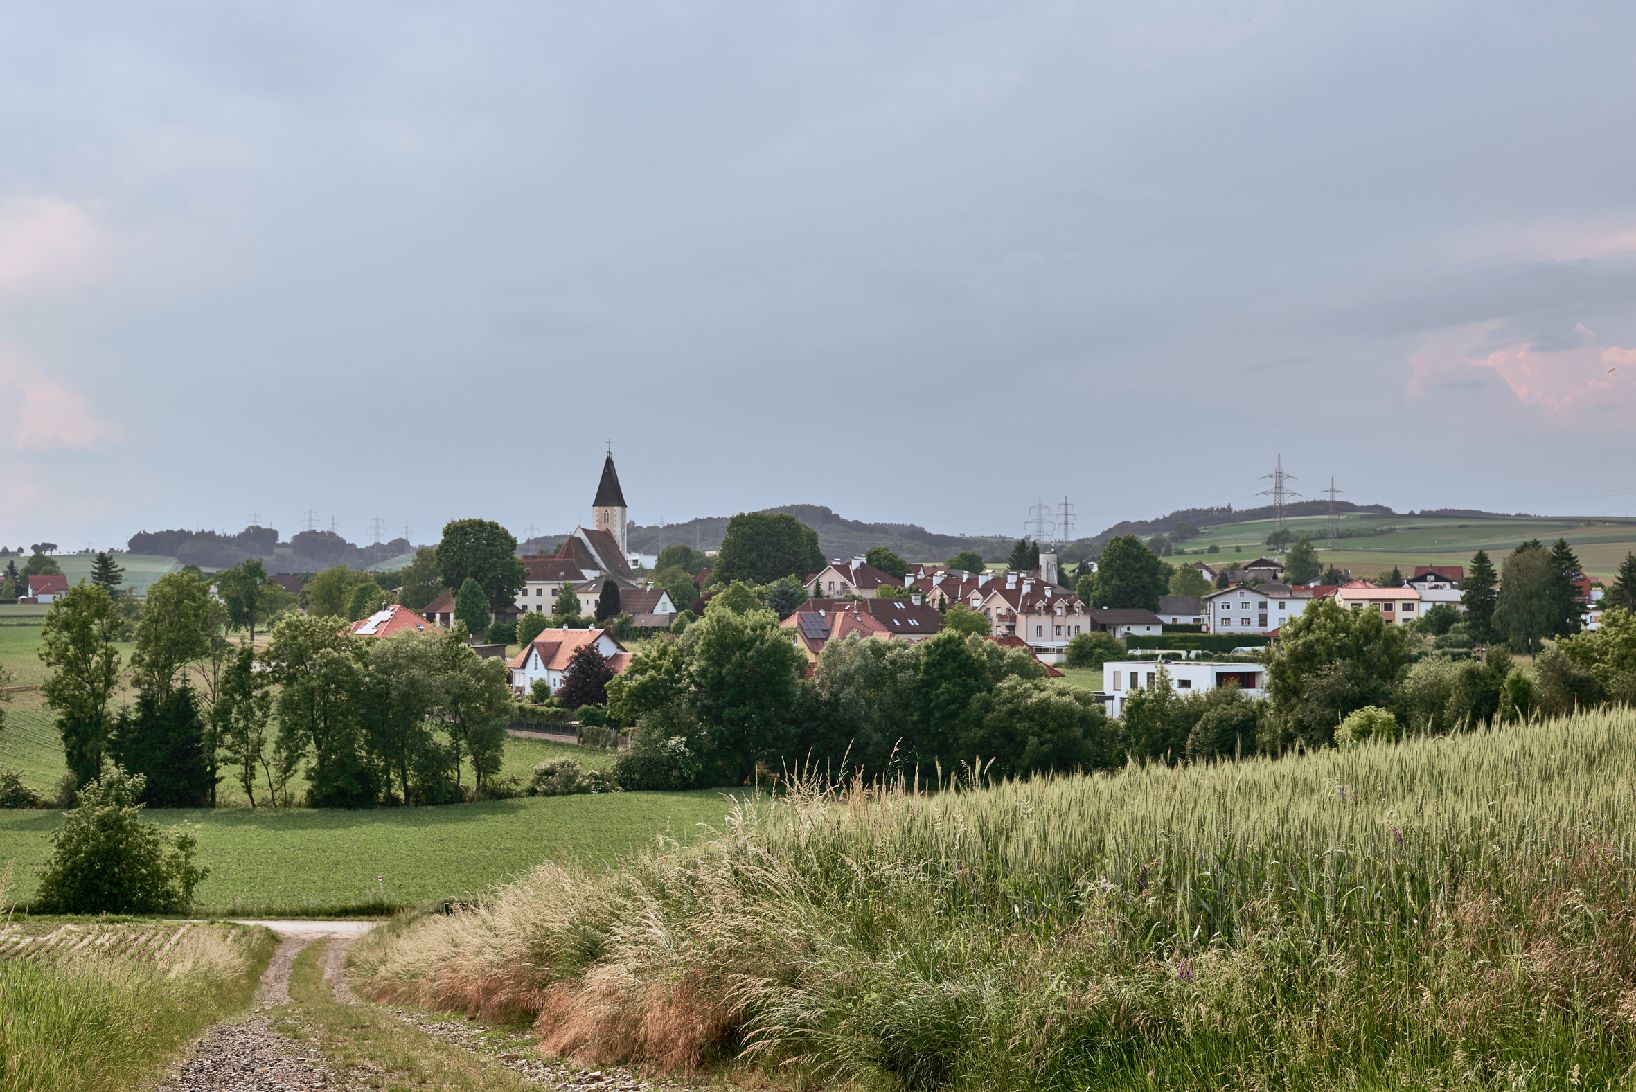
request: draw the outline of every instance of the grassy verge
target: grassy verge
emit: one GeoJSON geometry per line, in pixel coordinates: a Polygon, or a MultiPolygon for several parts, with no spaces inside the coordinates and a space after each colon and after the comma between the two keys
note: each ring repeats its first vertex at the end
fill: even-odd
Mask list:
{"type": "Polygon", "coordinates": [[[367,1073],[370,1088],[385,1090],[431,1090],[441,1092],[521,1092],[529,1087],[496,1063],[458,1047],[445,1044],[368,1005],[347,1005],[334,1000],[322,969],[329,942],[321,941],[309,945],[297,955],[292,969],[290,992],[293,1005],[280,1010],[274,1021],[279,1030],[293,1038],[314,1040],[337,1073],[367,1073]]]}
{"type": "Polygon", "coordinates": [[[202,1030],[248,1004],[276,942],[266,930],[220,925],[93,924],[35,921],[0,927],[0,1087],[0,1092],[105,1092],[140,1086],[202,1030]]]}
{"type": "Polygon", "coordinates": [[[654,856],[614,873],[549,865],[471,911],[407,923],[354,950],[371,995],[509,1020],[533,1020],[545,1049],[596,1061],[644,1061],[682,1070],[734,1056],[822,1084],[975,1089],[1345,1088],[1368,1089],[1631,1088],[1636,1039],[1636,712],[1627,710],[1458,737],[1183,769],[1154,768],[922,796],[899,791],[744,805],[719,840],[654,856]]]}

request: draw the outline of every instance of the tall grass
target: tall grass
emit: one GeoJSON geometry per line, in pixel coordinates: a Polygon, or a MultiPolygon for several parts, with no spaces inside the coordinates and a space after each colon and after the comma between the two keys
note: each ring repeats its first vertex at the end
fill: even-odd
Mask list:
{"type": "Polygon", "coordinates": [[[42,932],[33,926],[0,928],[0,1092],[105,1092],[143,1086],[159,1067],[205,1027],[248,1002],[275,942],[267,931],[205,925],[131,924],[66,924],[42,932]]]}
{"type": "Polygon", "coordinates": [[[899,789],[742,804],[718,839],[603,875],[550,865],[464,914],[399,923],[359,949],[360,966],[376,996],[533,1022],[546,1048],[599,1061],[638,1061],[685,1069],[735,1055],[813,1082],[913,1088],[1394,1088],[1439,1089],[1633,1087],[1636,1061],[1636,712],[1617,711],[1458,737],[1183,769],[1153,768],[926,795],[899,789]]]}

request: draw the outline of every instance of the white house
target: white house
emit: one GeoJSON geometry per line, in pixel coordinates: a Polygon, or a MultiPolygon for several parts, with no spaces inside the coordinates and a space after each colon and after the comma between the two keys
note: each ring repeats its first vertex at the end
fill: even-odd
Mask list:
{"type": "Polygon", "coordinates": [[[1110,633],[1121,639],[1132,635],[1145,636],[1155,636],[1163,633],[1163,621],[1154,612],[1138,608],[1092,608],[1087,612],[1094,632],[1110,633]]]}
{"type": "Polygon", "coordinates": [[[1405,581],[1405,586],[1415,589],[1425,609],[1437,604],[1446,604],[1464,610],[1461,586],[1465,576],[1463,566],[1417,566],[1412,576],[1405,581]]]}
{"type": "Polygon", "coordinates": [[[1301,615],[1314,597],[1312,590],[1276,583],[1264,583],[1251,586],[1235,586],[1214,591],[1203,597],[1207,631],[1212,633],[1265,634],[1278,629],[1288,621],[1301,615]]]}
{"type": "Polygon", "coordinates": [[[66,576],[59,574],[39,574],[26,577],[26,598],[40,605],[50,604],[67,592],[69,587],[66,576]]]}
{"type": "Polygon", "coordinates": [[[585,646],[594,645],[616,674],[622,673],[630,661],[629,653],[603,629],[548,629],[543,631],[525,648],[507,662],[512,689],[519,694],[527,694],[536,680],[544,678],[552,694],[562,686],[563,676],[576,653],[585,646]]]}
{"type": "Polygon", "coordinates": [[[1153,661],[1105,661],[1103,687],[1109,715],[1122,716],[1125,702],[1133,691],[1154,687],[1167,675],[1171,689],[1180,692],[1208,691],[1224,686],[1236,686],[1249,696],[1259,698],[1265,695],[1266,668],[1260,663],[1229,663],[1187,660],[1153,661]]]}

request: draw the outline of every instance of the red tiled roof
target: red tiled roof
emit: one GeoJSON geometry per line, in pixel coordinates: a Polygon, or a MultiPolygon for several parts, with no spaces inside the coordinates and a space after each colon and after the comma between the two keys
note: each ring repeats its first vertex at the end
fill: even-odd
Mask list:
{"type": "Polygon", "coordinates": [[[413,610],[400,604],[394,604],[353,623],[349,628],[351,633],[358,636],[387,637],[403,632],[429,632],[441,628],[413,610]]]}
{"type": "MultiPolygon", "coordinates": [[[[584,647],[596,642],[606,632],[599,628],[584,629],[549,629],[541,631],[531,644],[529,649],[518,655],[525,657],[528,651],[537,652],[546,670],[560,671],[565,670],[574,654],[584,647]]],[[[617,674],[628,662],[628,656],[618,642],[613,642],[619,651],[608,659],[617,674]],[[620,661],[620,666],[614,666],[616,661],[620,661]]]]}
{"type": "Polygon", "coordinates": [[[61,594],[66,593],[69,587],[66,576],[62,574],[37,574],[27,577],[27,589],[30,595],[55,594],[61,594]]]}
{"type": "Polygon", "coordinates": [[[1459,565],[1441,566],[1432,566],[1423,565],[1415,567],[1411,579],[1427,576],[1436,576],[1448,581],[1455,582],[1463,581],[1465,576],[1464,567],[1459,565]]]}
{"type": "Polygon", "coordinates": [[[577,582],[585,579],[585,569],[575,561],[558,556],[536,556],[522,558],[527,582],[555,582],[572,581],[577,582]]]}

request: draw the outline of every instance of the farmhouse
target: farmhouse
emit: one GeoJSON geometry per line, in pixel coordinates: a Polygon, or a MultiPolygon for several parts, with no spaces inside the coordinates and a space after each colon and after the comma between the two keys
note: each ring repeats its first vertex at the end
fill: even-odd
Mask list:
{"type": "Polygon", "coordinates": [[[1236,686],[1249,696],[1261,698],[1265,693],[1266,668],[1261,663],[1232,663],[1184,660],[1164,661],[1124,661],[1107,661],[1104,665],[1103,695],[1110,716],[1122,716],[1125,703],[1132,692],[1156,686],[1167,676],[1171,689],[1180,692],[1195,692],[1212,690],[1224,686],[1236,686]]]}
{"type": "Polygon", "coordinates": [[[586,646],[594,646],[604,657],[615,674],[622,673],[629,664],[630,654],[603,628],[587,629],[545,629],[526,647],[507,662],[512,689],[519,694],[527,694],[536,680],[544,679],[552,694],[562,686],[563,677],[576,653],[586,646]]]}
{"type": "Polygon", "coordinates": [[[39,604],[50,604],[67,592],[69,587],[66,576],[61,574],[39,574],[26,577],[26,600],[39,604]]]}

